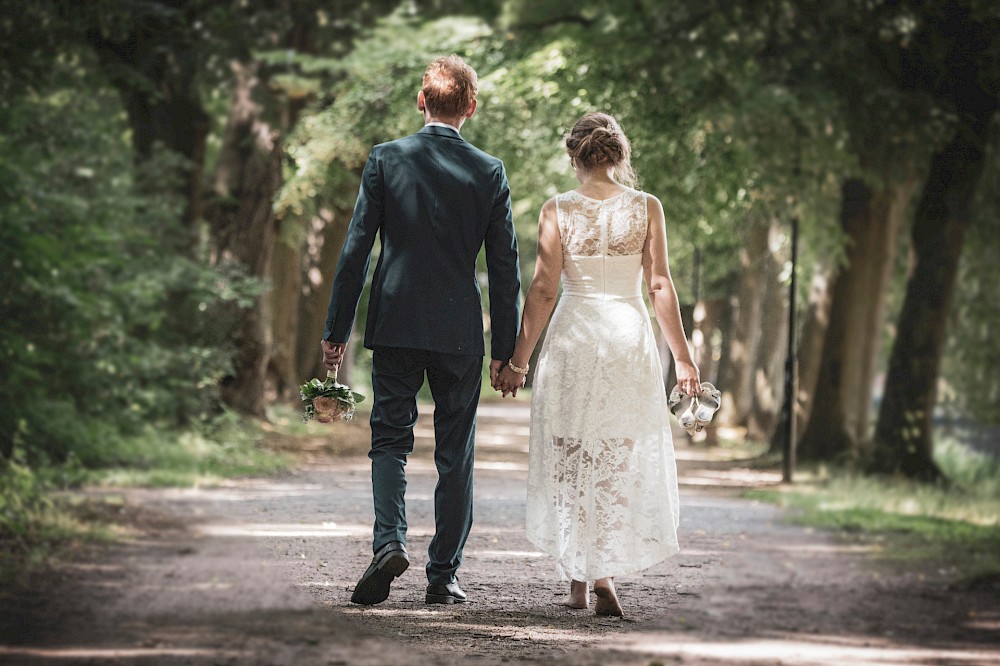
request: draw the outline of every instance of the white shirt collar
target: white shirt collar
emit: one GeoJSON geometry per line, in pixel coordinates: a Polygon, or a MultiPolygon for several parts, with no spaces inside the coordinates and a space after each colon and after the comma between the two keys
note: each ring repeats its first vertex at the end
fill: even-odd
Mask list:
{"type": "Polygon", "coordinates": [[[437,121],[432,121],[425,124],[425,126],[437,126],[442,127],[449,128],[455,131],[460,134],[460,130],[459,128],[449,124],[437,121]]]}

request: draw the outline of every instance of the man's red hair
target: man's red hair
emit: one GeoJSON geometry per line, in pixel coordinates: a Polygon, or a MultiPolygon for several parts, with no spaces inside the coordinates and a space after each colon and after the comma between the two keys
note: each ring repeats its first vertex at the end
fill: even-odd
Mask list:
{"type": "Polygon", "coordinates": [[[455,54],[434,60],[427,68],[423,77],[422,88],[427,109],[433,116],[448,118],[464,117],[478,92],[478,79],[476,71],[455,54]]]}

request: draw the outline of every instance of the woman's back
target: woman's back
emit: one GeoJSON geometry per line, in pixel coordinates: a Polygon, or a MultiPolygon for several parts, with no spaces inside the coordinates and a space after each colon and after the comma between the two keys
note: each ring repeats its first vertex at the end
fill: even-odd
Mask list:
{"type": "Polygon", "coordinates": [[[592,199],[574,190],[559,195],[556,199],[558,224],[563,251],[563,296],[581,296],[623,298],[641,298],[640,283],[642,253],[647,233],[646,194],[629,189],[605,200],[592,199]]]}

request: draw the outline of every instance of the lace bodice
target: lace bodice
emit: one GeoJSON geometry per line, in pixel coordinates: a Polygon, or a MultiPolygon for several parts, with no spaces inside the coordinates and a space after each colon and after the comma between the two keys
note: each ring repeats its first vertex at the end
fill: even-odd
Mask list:
{"type": "Polygon", "coordinates": [[[630,189],[614,197],[603,200],[592,199],[572,190],[559,195],[556,199],[558,225],[561,237],[564,254],[574,256],[617,256],[638,255],[642,253],[648,225],[645,193],[630,189]]]}
{"type": "Polygon", "coordinates": [[[564,295],[597,298],[641,298],[641,262],[648,226],[645,194],[631,189],[607,200],[595,200],[573,191],[559,195],[556,200],[558,223],[563,250],[563,267],[562,282],[564,295]]]}

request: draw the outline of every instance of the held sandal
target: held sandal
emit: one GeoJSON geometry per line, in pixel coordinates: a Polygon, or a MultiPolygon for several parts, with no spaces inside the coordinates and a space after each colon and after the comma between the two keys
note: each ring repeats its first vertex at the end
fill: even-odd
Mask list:
{"type": "Polygon", "coordinates": [[[671,411],[677,418],[681,426],[689,435],[694,433],[697,424],[697,420],[694,412],[698,404],[698,400],[694,397],[686,394],[680,391],[675,388],[670,394],[668,398],[668,406],[671,411]]]}
{"type": "Polygon", "coordinates": [[[693,413],[696,431],[701,431],[705,426],[709,424],[715,414],[721,406],[721,393],[713,384],[705,382],[701,384],[701,392],[696,401],[696,406],[693,413]]]}

